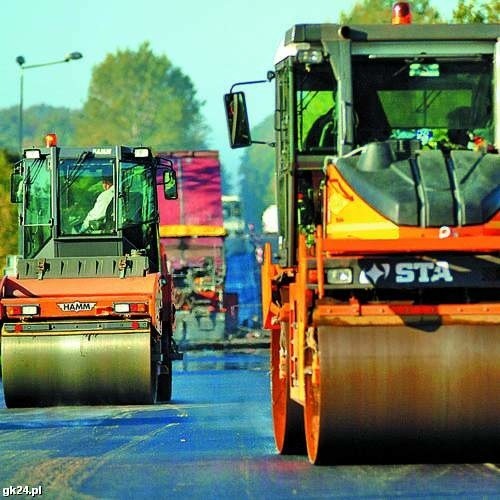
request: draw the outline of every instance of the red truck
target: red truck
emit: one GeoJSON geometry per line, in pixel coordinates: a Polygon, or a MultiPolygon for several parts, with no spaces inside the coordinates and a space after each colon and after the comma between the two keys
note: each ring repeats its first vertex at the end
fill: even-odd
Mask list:
{"type": "Polygon", "coordinates": [[[225,333],[224,285],[225,273],[224,244],[225,233],[221,198],[221,168],[218,151],[209,150],[202,151],[182,151],[160,152],[156,156],[161,165],[171,163],[176,173],[179,197],[168,204],[159,202],[161,244],[167,249],[167,255],[174,281],[174,298],[178,336],[181,343],[193,343],[203,341],[216,341],[224,339],[225,333]]]}

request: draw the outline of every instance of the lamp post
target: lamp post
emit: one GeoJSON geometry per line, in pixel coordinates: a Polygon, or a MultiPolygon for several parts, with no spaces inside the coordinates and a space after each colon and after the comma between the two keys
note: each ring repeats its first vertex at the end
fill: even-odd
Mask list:
{"type": "Polygon", "coordinates": [[[23,132],[23,104],[24,70],[29,69],[70,62],[68,61],[80,59],[84,56],[79,52],[70,52],[64,59],[45,63],[33,64],[29,65],[25,65],[25,58],[22,56],[18,56],[16,59],[17,64],[20,66],[20,90],[19,113],[19,150],[21,156],[22,154],[23,132]]]}

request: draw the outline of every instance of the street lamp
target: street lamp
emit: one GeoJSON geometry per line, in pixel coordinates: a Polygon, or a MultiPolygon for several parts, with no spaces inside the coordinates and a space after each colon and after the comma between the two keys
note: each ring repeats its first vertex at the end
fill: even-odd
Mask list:
{"type": "Polygon", "coordinates": [[[20,66],[20,91],[19,114],[19,151],[22,156],[23,131],[23,90],[24,70],[29,69],[52,65],[64,63],[74,60],[80,59],[84,56],[79,52],[70,52],[64,59],[45,63],[33,64],[29,65],[25,65],[25,58],[22,56],[18,56],[16,59],[17,64],[20,66]]]}

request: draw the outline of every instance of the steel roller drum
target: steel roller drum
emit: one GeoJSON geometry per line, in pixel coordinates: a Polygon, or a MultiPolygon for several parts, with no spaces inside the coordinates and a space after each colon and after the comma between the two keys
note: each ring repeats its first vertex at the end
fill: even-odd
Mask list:
{"type": "Polygon", "coordinates": [[[150,335],[149,330],[144,332],[124,333],[72,334],[66,335],[2,336],[2,371],[5,400],[8,407],[29,406],[45,406],[63,404],[147,404],[153,402],[153,386],[151,358],[150,335]]]}
{"type": "Polygon", "coordinates": [[[420,451],[428,461],[442,452],[449,457],[465,456],[497,459],[500,446],[500,348],[498,327],[490,325],[444,325],[433,331],[424,331],[406,326],[348,327],[319,326],[318,330],[319,374],[306,376],[305,428],[309,459],[314,463],[337,461],[362,461],[369,457],[391,462],[392,455],[399,460],[418,460],[420,451]]]}

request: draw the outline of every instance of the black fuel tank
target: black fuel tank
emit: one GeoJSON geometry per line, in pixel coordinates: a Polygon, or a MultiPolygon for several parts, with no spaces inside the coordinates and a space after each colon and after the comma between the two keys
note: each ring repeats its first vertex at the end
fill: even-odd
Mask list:
{"type": "Polygon", "coordinates": [[[379,144],[376,148],[367,147],[360,156],[340,158],[337,163],[338,169],[346,181],[368,204],[382,215],[398,225],[432,227],[482,224],[488,221],[500,208],[500,159],[498,154],[482,154],[466,150],[452,151],[449,157],[445,157],[440,150],[421,150],[410,158],[398,160],[396,155],[388,154],[387,149],[379,144]]]}

